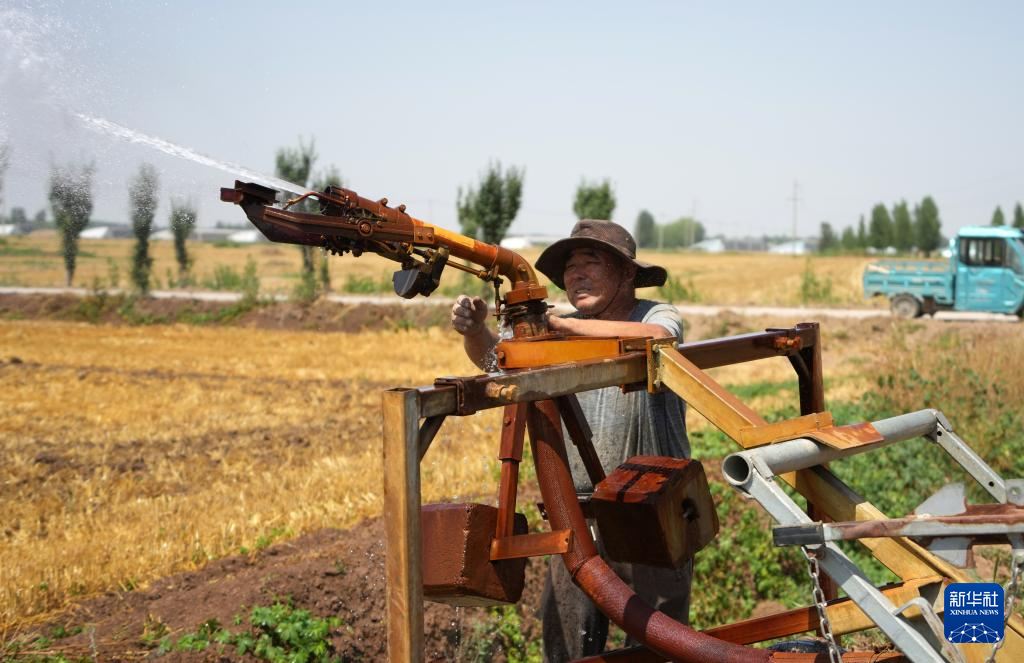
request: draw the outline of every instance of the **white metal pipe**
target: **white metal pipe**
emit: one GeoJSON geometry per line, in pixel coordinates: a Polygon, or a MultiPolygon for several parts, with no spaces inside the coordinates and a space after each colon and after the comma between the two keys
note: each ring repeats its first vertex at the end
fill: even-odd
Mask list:
{"type": "Polygon", "coordinates": [[[723,473],[732,484],[742,486],[749,480],[752,466],[756,466],[763,475],[771,476],[811,467],[879,448],[904,440],[930,435],[935,432],[939,414],[936,409],[924,409],[871,423],[885,440],[874,444],[843,449],[836,449],[807,438],[801,438],[731,454],[723,461],[723,473]]]}

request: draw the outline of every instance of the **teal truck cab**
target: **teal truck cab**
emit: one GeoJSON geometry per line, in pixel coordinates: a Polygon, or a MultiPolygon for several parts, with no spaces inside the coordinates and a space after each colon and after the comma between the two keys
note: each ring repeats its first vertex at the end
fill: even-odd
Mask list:
{"type": "Polygon", "coordinates": [[[893,314],[909,318],[944,310],[984,312],[1024,315],[1024,230],[996,225],[992,227],[964,227],[950,242],[951,253],[949,261],[883,261],[867,265],[863,277],[865,297],[888,296],[893,314]]]}

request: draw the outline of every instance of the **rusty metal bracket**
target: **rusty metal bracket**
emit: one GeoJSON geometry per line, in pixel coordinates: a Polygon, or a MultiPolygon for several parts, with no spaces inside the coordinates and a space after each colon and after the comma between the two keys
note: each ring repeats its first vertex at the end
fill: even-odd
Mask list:
{"type": "Polygon", "coordinates": [[[554,399],[564,424],[572,442],[576,446],[592,484],[596,486],[605,478],[605,473],[592,442],[592,432],[575,395],[569,394],[554,399]]]}
{"type": "Polygon", "coordinates": [[[465,416],[474,414],[477,410],[471,406],[467,405],[466,398],[465,378],[455,377],[442,377],[434,379],[434,387],[454,387],[456,395],[456,404],[454,414],[458,416],[465,416]]]}
{"type": "Polygon", "coordinates": [[[440,429],[446,417],[444,414],[426,417],[420,427],[418,433],[418,447],[419,459],[422,460],[436,435],[440,429]]]}
{"type": "Polygon", "coordinates": [[[516,535],[492,539],[490,557],[493,561],[550,555],[567,553],[572,547],[572,531],[568,529],[547,532],[516,535]]]}
{"type": "Polygon", "coordinates": [[[659,393],[663,391],[661,371],[661,350],[664,348],[676,348],[676,339],[672,337],[655,339],[648,339],[645,345],[645,350],[647,361],[647,391],[652,394],[659,393]]]}
{"type": "Polygon", "coordinates": [[[498,513],[495,534],[496,539],[513,535],[519,474],[519,465],[522,459],[528,403],[505,406],[498,458],[501,462],[501,469],[498,496],[498,513]]]}

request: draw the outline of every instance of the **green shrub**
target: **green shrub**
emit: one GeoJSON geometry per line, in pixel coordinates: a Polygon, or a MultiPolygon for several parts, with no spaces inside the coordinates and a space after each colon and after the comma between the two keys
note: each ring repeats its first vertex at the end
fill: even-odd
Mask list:
{"type": "Polygon", "coordinates": [[[316,300],[320,294],[319,284],[317,282],[315,272],[305,270],[301,272],[299,280],[292,291],[292,299],[302,303],[310,303],[316,300]]]}
{"type": "Polygon", "coordinates": [[[111,257],[107,257],[107,278],[108,286],[113,289],[116,289],[120,287],[120,273],[118,263],[111,257]]]}
{"type": "Polygon", "coordinates": [[[803,305],[814,303],[825,304],[830,304],[835,302],[836,298],[833,293],[833,284],[831,278],[827,277],[823,280],[819,280],[812,270],[810,260],[805,262],[805,268],[801,278],[800,291],[800,300],[803,305]]]}
{"type": "Polygon", "coordinates": [[[369,294],[390,291],[390,284],[383,281],[378,281],[369,276],[362,276],[351,274],[347,274],[342,287],[343,292],[357,294],[369,294]]]}
{"type": "Polygon", "coordinates": [[[659,298],[669,303],[680,302],[686,302],[695,303],[701,301],[701,295],[690,280],[684,283],[674,277],[669,277],[664,285],[658,288],[658,294],[659,298]]]}
{"type": "Polygon", "coordinates": [[[204,280],[202,283],[203,287],[213,290],[224,291],[237,291],[241,289],[242,277],[234,268],[229,265],[219,264],[215,265],[212,277],[204,280]]]}
{"type": "Polygon", "coordinates": [[[260,280],[257,271],[257,263],[250,255],[247,259],[239,285],[239,291],[243,294],[242,302],[249,304],[255,304],[258,300],[260,289],[260,280]]]}
{"type": "Polygon", "coordinates": [[[259,297],[260,281],[255,260],[249,256],[241,274],[231,266],[221,264],[215,265],[212,277],[203,281],[202,286],[212,290],[241,292],[246,300],[254,301],[259,297]]]}

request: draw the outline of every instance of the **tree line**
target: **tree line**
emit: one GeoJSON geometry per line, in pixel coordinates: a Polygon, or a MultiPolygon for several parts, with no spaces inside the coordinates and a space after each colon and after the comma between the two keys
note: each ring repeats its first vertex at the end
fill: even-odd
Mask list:
{"type": "MultiPolygon", "coordinates": [[[[458,188],[456,205],[460,227],[463,234],[496,245],[502,240],[517,215],[521,200],[525,170],[520,167],[503,168],[500,162],[493,162],[480,174],[478,184],[458,188]]],[[[669,249],[689,246],[703,240],[706,234],[704,226],[692,218],[683,217],[667,224],[657,224],[652,214],[646,209],[639,213],[634,226],[634,237],[639,248],[662,248],[669,249]]],[[[583,178],[577,186],[572,200],[572,210],[577,219],[591,219],[612,220],[617,201],[610,179],[590,180],[583,178]]]]}
{"type": "Polygon", "coordinates": [[[882,202],[873,206],[868,222],[862,214],[857,225],[844,228],[841,234],[837,234],[829,222],[821,222],[819,249],[821,253],[854,252],[870,249],[883,250],[892,247],[901,252],[909,252],[915,249],[928,256],[943,244],[940,213],[937,205],[931,196],[926,196],[911,209],[905,199],[895,203],[890,210],[882,202]]]}
{"type": "MultiPolygon", "coordinates": [[[[904,199],[889,207],[881,203],[874,205],[867,219],[862,214],[857,224],[837,232],[828,221],[821,223],[819,250],[824,253],[851,252],[892,247],[901,252],[917,250],[928,256],[943,245],[939,208],[930,195],[911,207],[904,199]]],[[[504,167],[497,160],[487,165],[475,184],[457,189],[456,212],[462,233],[493,245],[501,242],[519,212],[526,169],[519,167],[504,167]]],[[[54,222],[60,235],[67,285],[73,282],[80,235],[89,223],[93,207],[92,186],[95,173],[94,163],[52,164],[49,181],[49,200],[54,222]]],[[[152,261],[148,248],[158,205],[159,176],[153,165],[143,163],[127,185],[132,230],[135,237],[131,274],[134,287],[143,294],[150,290],[152,261]]],[[[333,163],[313,175],[318,156],[313,137],[307,142],[300,138],[296,147],[282,147],[275,152],[275,174],[300,188],[322,190],[330,185],[341,186],[345,183],[333,163]]],[[[683,249],[706,239],[705,226],[694,218],[684,216],[660,225],[648,210],[639,212],[632,230],[639,249],[683,249]]],[[[179,285],[190,284],[192,262],[185,243],[198,221],[195,205],[187,200],[172,198],[168,221],[174,238],[179,285]]],[[[576,218],[612,219],[617,201],[610,179],[580,181],[571,202],[576,218]]],[[[310,247],[300,247],[303,260],[296,296],[309,300],[331,290],[326,256],[310,247]]],[[[12,159],[9,145],[0,142],[0,204],[3,196],[3,176],[12,159]]],[[[1012,226],[1024,229],[1024,211],[1018,202],[1013,211],[1012,226]]],[[[10,221],[28,226],[32,225],[21,208],[13,208],[10,221]]],[[[1002,208],[996,207],[991,222],[994,226],[1007,224],[1002,208]]],[[[34,224],[46,223],[45,211],[35,216],[34,224]]],[[[316,212],[315,203],[305,202],[305,211],[316,212]]]]}
{"type": "MultiPolygon", "coordinates": [[[[1011,226],[1019,229],[1024,229],[1024,209],[1019,201],[1014,207],[1012,223],[1011,226]]],[[[1005,226],[1007,223],[1003,212],[1000,206],[996,206],[991,221],[991,226],[1005,226]]]]}
{"type": "MultiPolygon", "coordinates": [[[[819,251],[823,253],[856,252],[869,249],[882,250],[892,248],[901,253],[918,252],[928,256],[942,247],[945,241],[941,233],[941,221],[938,207],[932,196],[926,196],[911,209],[906,201],[902,200],[892,206],[891,210],[881,203],[872,206],[868,221],[862,214],[856,226],[845,227],[839,235],[829,222],[821,222],[819,251]]],[[[1024,230],[1024,210],[1021,203],[1017,203],[1013,212],[1012,226],[1024,230]]],[[[1003,210],[997,206],[992,216],[991,225],[997,226],[1007,225],[1003,210]]]]}
{"type": "MultiPolygon", "coordinates": [[[[95,173],[95,164],[71,163],[52,165],[49,179],[48,196],[54,221],[60,236],[67,286],[72,285],[75,272],[81,234],[89,224],[93,208],[93,184],[95,173]]],[[[159,176],[155,167],[144,162],[128,182],[128,198],[132,231],[135,238],[130,279],[136,289],[144,295],[150,291],[152,276],[152,261],[149,246],[158,204],[159,176]]],[[[191,258],[188,253],[186,241],[196,224],[197,214],[194,203],[186,199],[172,198],[169,213],[169,223],[174,239],[179,285],[190,283],[191,258]]]]}

